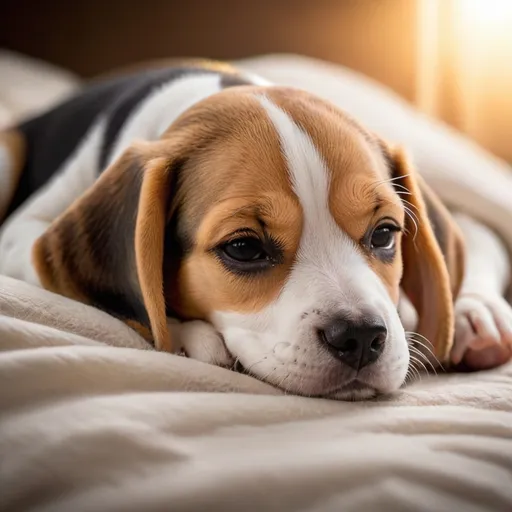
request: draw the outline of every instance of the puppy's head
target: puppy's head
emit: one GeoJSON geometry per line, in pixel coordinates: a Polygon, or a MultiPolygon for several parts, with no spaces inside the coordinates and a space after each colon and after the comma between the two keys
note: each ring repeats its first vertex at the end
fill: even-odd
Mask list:
{"type": "Polygon", "coordinates": [[[39,238],[34,251],[34,261],[44,287],[100,307],[135,325],[161,349],[172,349],[165,317],[209,320],[222,335],[227,347],[247,372],[294,393],[338,397],[365,397],[398,389],[405,377],[409,362],[408,344],[396,310],[401,284],[419,313],[419,333],[433,343],[438,358],[445,359],[451,342],[453,326],[452,292],[455,288],[429,222],[418,178],[403,156],[367,132],[333,106],[309,94],[283,87],[241,87],[226,90],[199,103],[183,114],[157,142],[134,145],[102,175],[95,185],[39,238]]]}

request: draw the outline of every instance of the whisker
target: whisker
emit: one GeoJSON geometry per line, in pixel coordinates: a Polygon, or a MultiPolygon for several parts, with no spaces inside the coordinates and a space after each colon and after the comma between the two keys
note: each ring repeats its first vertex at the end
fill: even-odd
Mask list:
{"type": "MultiPolygon", "coordinates": [[[[414,218],[415,221],[419,224],[421,223],[416,213],[410,207],[405,204],[404,203],[404,208],[409,215],[414,218]]],[[[409,202],[404,200],[403,202],[405,203],[409,203],[410,204],[409,202]]],[[[413,204],[412,206],[414,206],[413,204]]]]}
{"type": "Polygon", "coordinates": [[[419,212],[418,207],[407,200],[402,198],[401,201],[407,205],[411,208],[413,208],[417,211],[414,213],[419,212]]]}
{"type": "MultiPolygon", "coordinates": [[[[406,331],[406,338],[420,346],[424,348],[432,357],[439,366],[443,372],[446,372],[445,368],[436,356],[433,350],[433,344],[424,336],[416,332],[410,331],[406,331]],[[421,338],[421,340],[416,338],[416,337],[421,338]],[[420,341],[424,339],[424,342],[420,341]]],[[[429,359],[429,363],[432,364],[430,360],[429,359]]]]}
{"type": "Polygon", "coordinates": [[[274,385],[284,391],[285,396],[288,392],[283,386],[287,378],[291,375],[289,371],[281,380],[279,383],[279,384],[274,385]]]}
{"type": "Polygon", "coordinates": [[[415,219],[415,217],[413,213],[408,207],[404,205],[404,209],[406,213],[409,217],[415,228],[415,231],[413,237],[413,241],[416,237],[418,232],[418,225],[415,219]]]}
{"type": "Polygon", "coordinates": [[[429,348],[429,350],[432,350],[434,347],[431,341],[423,335],[417,332],[413,331],[407,331],[408,333],[409,334],[422,340],[427,344],[426,348],[429,348]]]}
{"type": "Polygon", "coordinates": [[[419,381],[422,382],[422,375],[418,368],[415,368],[416,374],[418,378],[419,381]]]}
{"type": "MultiPolygon", "coordinates": [[[[420,354],[422,358],[425,363],[429,365],[427,366],[432,369],[432,373],[437,376],[438,374],[436,369],[432,362],[426,358],[425,354],[419,351],[416,351],[418,352],[414,352],[419,356],[420,354]]],[[[427,373],[431,373],[428,370],[427,368],[427,373]]]]}
{"type": "Polygon", "coordinates": [[[393,183],[394,181],[402,179],[409,176],[409,174],[405,174],[407,175],[399,176],[392,178],[385,179],[375,183],[375,190],[380,186],[384,184],[389,183],[393,185],[395,187],[400,187],[406,190],[408,190],[405,186],[399,183],[393,183]]]}
{"type": "Polygon", "coordinates": [[[410,340],[422,347],[438,362],[439,362],[434,352],[434,348],[432,343],[425,337],[420,334],[415,332],[410,331],[405,334],[409,336],[410,340]]]}
{"type": "Polygon", "coordinates": [[[394,188],[395,186],[395,192],[398,194],[412,195],[412,194],[408,188],[398,183],[394,183],[393,186],[394,188]],[[399,187],[399,190],[396,190],[396,187],[399,187]]]}
{"type": "Polygon", "coordinates": [[[409,369],[411,370],[411,376],[412,376],[414,380],[412,381],[418,380],[421,382],[422,379],[419,370],[414,366],[415,360],[413,357],[411,359],[413,364],[411,365],[409,369]]]}
{"type": "MultiPolygon", "coordinates": [[[[409,348],[414,349],[417,354],[421,355],[421,356],[425,362],[426,363],[431,367],[435,375],[437,375],[437,370],[433,363],[432,362],[425,353],[420,350],[416,347],[411,347],[409,348]]],[[[438,363],[439,364],[438,359],[434,357],[438,363]]]]}
{"type": "MultiPolygon", "coordinates": [[[[410,354],[410,359],[413,366],[415,368],[420,369],[415,365],[423,365],[423,364],[414,354],[410,354]]],[[[428,373],[426,368],[425,367],[425,372],[427,372],[428,373]]]]}
{"type": "Polygon", "coordinates": [[[425,354],[420,351],[420,350],[413,346],[412,346],[408,348],[410,349],[409,350],[418,357],[415,357],[417,363],[421,364],[427,374],[429,373],[427,366],[424,363],[420,358],[420,357],[424,359],[425,363],[427,363],[432,369],[432,370],[436,376],[438,374],[437,373],[434,366],[428,359],[425,354]]]}
{"type": "MultiPolygon", "coordinates": [[[[387,178],[377,183],[382,184],[389,182],[393,182],[398,180],[403,179],[410,176],[410,174],[406,174],[404,175],[398,176],[391,178],[387,178]]],[[[394,185],[396,185],[395,183],[394,185]]]]}
{"type": "Polygon", "coordinates": [[[268,356],[265,356],[253,363],[248,367],[243,367],[243,374],[252,375],[251,372],[252,368],[257,365],[261,363],[266,360],[268,356]]]}
{"type": "Polygon", "coordinates": [[[415,377],[414,370],[415,372],[415,368],[413,358],[410,358],[410,363],[407,372],[409,376],[409,377],[413,378],[415,377]]]}
{"type": "Polygon", "coordinates": [[[409,365],[408,372],[409,382],[411,383],[417,381],[417,380],[421,381],[421,375],[418,369],[415,365],[415,358],[411,356],[411,364],[409,365]]]}
{"type": "Polygon", "coordinates": [[[267,374],[262,377],[258,377],[258,379],[262,381],[270,384],[273,386],[275,386],[275,384],[269,381],[269,380],[272,375],[277,369],[278,368],[272,368],[267,374]]]}

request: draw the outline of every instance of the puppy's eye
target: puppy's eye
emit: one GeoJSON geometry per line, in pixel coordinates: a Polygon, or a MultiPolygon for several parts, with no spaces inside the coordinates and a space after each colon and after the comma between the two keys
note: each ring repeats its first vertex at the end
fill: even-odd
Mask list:
{"type": "Polygon", "coordinates": [[[222,248],[223,252],[230,258],[239,262],[253,262],[259,260],[263,260],[267,258],[267,254],[265,252],[259,239],[252,237],[245,237],[243,238],[236,239],[225,244],[222,248]]]}
{"type": "Polygon", "coordinates": [[[373,232],[371,236],[370,243],[372,249],[379,250],[389,250],[394,248],[396,242],[396,238],[395,233],[400,229],[396,226],[391,224],[385,224],[377,227],[373,232]]]}
{"type": "Polygon", "coordinates": [[[279,241],[275,239],[269,234],[265,232],[261,235],[256,233],[251,230],[241,229],[231,235],[231,239],[214,247],[211,249],[217,258],[229,272],[243,276],[248,276],[267,271],[282,263],[284,255],[282,246],[279,241]]]}

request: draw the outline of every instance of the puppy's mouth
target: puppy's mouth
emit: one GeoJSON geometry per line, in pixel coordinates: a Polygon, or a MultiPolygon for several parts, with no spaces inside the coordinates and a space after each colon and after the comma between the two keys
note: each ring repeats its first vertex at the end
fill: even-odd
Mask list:
{"type": "Polygon", "coordinates": [[[378,390],[357,379],[355,379],[350,382],[335,390],[323,396],[326,398],[349,401],[369,400],[377,396],[378,390]]]}
{"type": "MultiPolygon", "coordinates": [[[[331,390],[327,390],[322,393],[313,395],[294,391],[293,394],[299,396],[306,396],[312,398],[322,398],[349,401],[355,401],[368,400],[373,398],[379,394],[377,390],[364,382],[356,378],[346,383],[331,390]]],[[[233,367],[233,371],[251,376],[269,384],[276,388],[280,389],[285,392],[290,393],[290,390],[286,388],[260,378],[250,372],[237,360],[233,367]]]]}

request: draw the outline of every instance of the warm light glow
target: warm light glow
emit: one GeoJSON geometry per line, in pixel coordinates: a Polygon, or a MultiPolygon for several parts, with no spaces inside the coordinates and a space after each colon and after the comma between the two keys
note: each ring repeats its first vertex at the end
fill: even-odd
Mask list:
{"type": "Polygon", "coordinates": [[[453,29],[461,50],[467,59],[489,59],[501,67],[509,67],[510,57],[512,46],[512,0],[456,0],[453,22],[453,29]]]}
{"type": "Polygon", "coordinates": [[[512,0],[457,0],[459,14],[462,19],[463,23],[476,27],[484,28],[491,30],[498,25],[507,24],[512,20],[512,0]]]}

